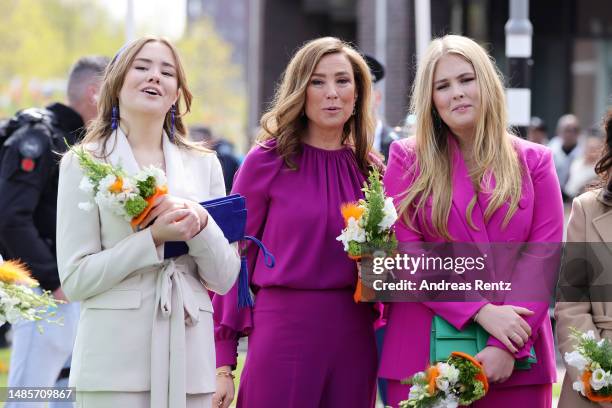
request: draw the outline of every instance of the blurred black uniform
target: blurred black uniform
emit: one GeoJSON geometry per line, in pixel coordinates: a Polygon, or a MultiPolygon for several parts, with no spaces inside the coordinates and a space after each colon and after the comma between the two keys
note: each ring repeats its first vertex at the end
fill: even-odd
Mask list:
{"type": "Polygon", "coordinates": [[[60,287],[60,283],[57,269],[55,244],[57,196],[60,154],[65,152],[67,148],[64,138],[72,145],[79,141],[84,132],[84,124],[80,114],[59,102],[45,108],[51,112],[52,126],[53,132],[49,132],[42,124],[21,127],[13,132],[5,141],[0,153],[0,249],[5,259],[20,259],[28,265],[34,278],[38,280],[43,289],[53,291],[60,287]]]}

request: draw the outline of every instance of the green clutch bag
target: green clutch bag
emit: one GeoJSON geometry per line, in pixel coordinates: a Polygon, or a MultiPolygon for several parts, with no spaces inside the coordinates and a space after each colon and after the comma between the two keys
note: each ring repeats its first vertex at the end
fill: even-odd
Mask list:
{"type": "MultiPolygon", "coordinates": [[[[447,360],[452,351],[459,351],[474,356],[481,350],[485,348],[490,335],[479,325],[473,322],[461,331],[458,330],[443,318],[437,315],[432,319],[430,342],[430,361],[433,363],[447,360]]],[[[527,357],[523,359],[515,361],[515,369],[522,370],[527,370],[531,368],[531,365],[537,362],[533,346],[529,353],[534,357],[527,357]]]]}

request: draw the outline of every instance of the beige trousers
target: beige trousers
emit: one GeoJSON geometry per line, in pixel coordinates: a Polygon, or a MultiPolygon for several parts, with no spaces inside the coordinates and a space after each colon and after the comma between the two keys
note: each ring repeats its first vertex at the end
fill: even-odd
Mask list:
{"type": "MultiPolygon", "coordinates": [[[[150,408],[150,392],[76,392],[76,408],[107,408],[111,407],[150,408]]],[[[187,394],[186,405],[187,408],[212,408],[212,393],[207,394],[187,394]]]]}

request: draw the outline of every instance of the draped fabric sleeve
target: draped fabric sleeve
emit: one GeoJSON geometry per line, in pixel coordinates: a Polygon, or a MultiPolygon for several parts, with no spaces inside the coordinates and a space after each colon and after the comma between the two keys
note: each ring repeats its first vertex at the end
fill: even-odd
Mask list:
{"type": "MultiPolygon", "coordinates": [[[[275,177],[282,165],[282,159],[277,155],[274,142],[269,142],[262,146],[255,146],[246,157],[244,162],[236,173],[232,190],[232,194],[241,194],[246,198],[247,217],[246,234],[261,239],[267,218],[270,198],[269,192],[275,177]]],[[[215,330],[216,362],[218,367],[229,365],[235,367],[237,359],[237,345],[240,337],[248,336],[253,328],[252,308],[238,308],[238,282],[224,295],[214,294],[213,299],[215,330]]],[[[256,245],[248,245],[246,253],[249,276],[249,282],[252,287],[259,250],[256,245]]]]}
{"type": "MultiPolygon", "coordinates": [[[[534,244],[530,250],[537,253],[533,254],[524,254],[518,261],[515,267],[516,272],[529,274],[538,271],[542,273],[556,273],[547,266],[546,260],[550,255],[536,252],[548,251],[562,242],[564,217],[562,197],[555,169],[551,151],[543,147],[538,161],[534,168],[529,170],[534,190],[534,203],[533,217],[527,243],[547,243],[551,245],[539,247],[534,244]]],[[[530,356],[530,350],[537,339],[539,330],[549,313],[549,302],[513,302],[513,305],[525,307],[533,311],[533,316],[522,316],[530,326],[532,333],[527,342],[513,355],[518,359],[530,356]]],[[[499,340],[491,336],[487,344],[510,351],[499,340]]],[[[528,276],[518,278],[524,280],[528,279],[528,276]]]]}

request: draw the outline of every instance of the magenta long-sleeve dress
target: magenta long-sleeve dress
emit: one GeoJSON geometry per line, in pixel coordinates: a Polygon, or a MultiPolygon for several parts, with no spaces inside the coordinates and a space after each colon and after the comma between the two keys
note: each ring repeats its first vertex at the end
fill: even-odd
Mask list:
{"type": "Polygon", "coordinates": [[[217,366],[236,365],[238,337],[249,336],[248,351],[238,395],[238,407],[373,407],[377,364],[373,327],[374,314],[372,304],[354,303],[352,298],[357,275],[355,262],[348,258],[341,243],[336,239],[344,225],[340,209],[341,204],[362,198],[363,175],[359,170],[353,151],[347,147],[330,151],[303,144],[294,161],[298,170],[289,169],[276,151],[274,141],[268,141],[265,146],[255,146],[247,156],[235,179],[233,192],[245,195],[248,210],[247,233],[261,239],[276,259],[275,267],[270,269],[265,266],[262,254],[253,245],[247,253],[251,288],[255,295],[254,308],[238,309],[236,286],[226,296],[214,296],[217,366]]]}

